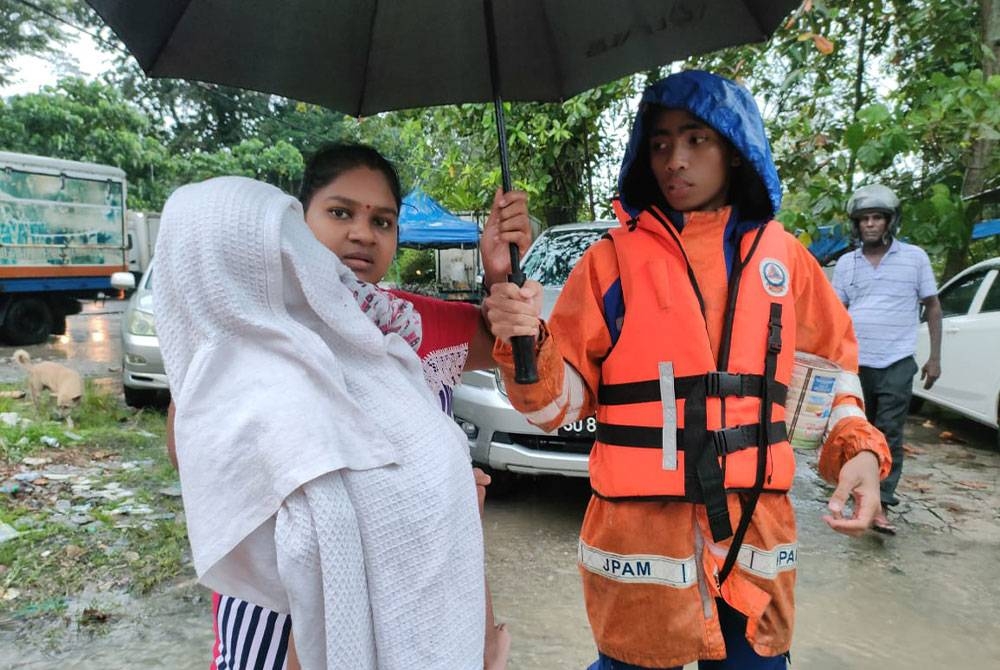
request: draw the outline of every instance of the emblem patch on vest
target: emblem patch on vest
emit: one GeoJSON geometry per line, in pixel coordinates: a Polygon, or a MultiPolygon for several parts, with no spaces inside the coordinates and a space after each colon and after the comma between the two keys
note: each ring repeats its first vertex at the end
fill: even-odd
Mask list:
{"type": "Polygon", "coordinates": [[[759,269],[764,289],[770,295],[774,297],[781,297],[787,294],[789,290],[789,274],[786,267],[778,260],[771,258],[765,258],[760,261],[759,269]]]}

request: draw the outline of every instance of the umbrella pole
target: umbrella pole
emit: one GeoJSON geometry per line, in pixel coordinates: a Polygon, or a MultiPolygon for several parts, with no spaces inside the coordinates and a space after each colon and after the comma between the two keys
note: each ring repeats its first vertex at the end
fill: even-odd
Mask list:
{"type": "MultiPolygon", "coordinates": [[[[498,138],[503,190],[508,193],[512,188],[510,175],[507,138],[500,86],[495,26],[492,0],[484,0],[484,11],[490,72],[490,79],[498,138]]],[[[519,384],[528,384],[537,383],[538,377],[534,349],[535,345],[533,336],[516,336],[511,339],[515,368],[515,381],[519,384]]],[[[511,282],[523,287],[526,278],[520,266],[520,255],[517,245],[512,243],[509,247],[511,271],[507,279],[511,282]]]]}

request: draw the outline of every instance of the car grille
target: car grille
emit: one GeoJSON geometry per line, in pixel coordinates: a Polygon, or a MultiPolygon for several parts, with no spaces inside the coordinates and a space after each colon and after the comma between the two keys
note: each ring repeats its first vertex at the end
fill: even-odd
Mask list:
{"type": "Polygon", "coordinates": [[[493,441],[519,445],[532,450],[565,453],[588,455],[593,445],[593,439],[583,438],[570,438],[551,435],[523,434],[499,432],[494,432],[493,441]]]}

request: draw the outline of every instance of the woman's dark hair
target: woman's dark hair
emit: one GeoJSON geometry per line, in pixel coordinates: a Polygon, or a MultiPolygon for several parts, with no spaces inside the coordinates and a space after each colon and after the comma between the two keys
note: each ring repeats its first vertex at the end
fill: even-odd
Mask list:
{"type": "Polygon", "coordinates": [[[399,177],[393,165],[375,149],[369,145],[346,143],[327,144],[317,150],[307,162],[300,187],[298,198],[304,210],[308,209],[311,200],[316,193],[346,172],[358,167],[365,167],[382,173],[386,179],[396,203],[397,209],[401,208],[402,196],[402,189],[399,177]]]}
{"type": "MultiPolygon", "coordinates": [[[[739,165],[729,167],[729,191],[726,201],[737,208],[740,218],[744,220],[769,220],[775,214],[766,188],[760,176],[749,162],[727,139],[723,138],[735,155],[740,157],[739,165]]],[[[639,147],[639,151],[623,181],[621,191],[622,200],[640,209],[655,206],[666,212],[669,208],[665,198],[650,167],[648,142],[644,141],[639,147]]],[[[643,126],[648,132],[653,116],[665,108],[653,105],[644,111],[643,126]]],[[[702,120],[708,127],[713,126],[702,120]]]]}

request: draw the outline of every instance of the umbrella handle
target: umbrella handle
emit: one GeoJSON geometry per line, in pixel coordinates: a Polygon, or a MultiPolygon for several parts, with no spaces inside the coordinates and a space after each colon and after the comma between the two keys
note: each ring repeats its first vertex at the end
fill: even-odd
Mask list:
{"type": "MultiPolygon", "coordinates": [[[[520,384],[533,384],[539,381],[535,355],[535,337],[529,336],[513,336],[511,340],[515,370],[515,383],[520,384]]],[[[510,251],[512,263],[512,272],[508,276],[508,281],[522,287],[526,278],[518,262],[519,252],[517,244],[510,244],[510,251]]]]}
{"type": "MultiPolygon", "coordinates": [[[[484,14],[490,70],[490,77],[493,96],[500,157],[503,189],[505,193],[512,189],[509,167],[507,139],[500,87],[495,26],[492,0],[484,0],[484,14]]],[[[535,355],[535,342],[533,336],[513,336],[511,340],[515,369],[515,382],[519,384],[532,384],[538,382],[538,376],[535,355]]],[[[508,280],[520,287],[525,283],[525,276],[520,266],[520,255],[517,245],[512,243],[510,247],[511,272],[508,276],[508,280]]]]}

